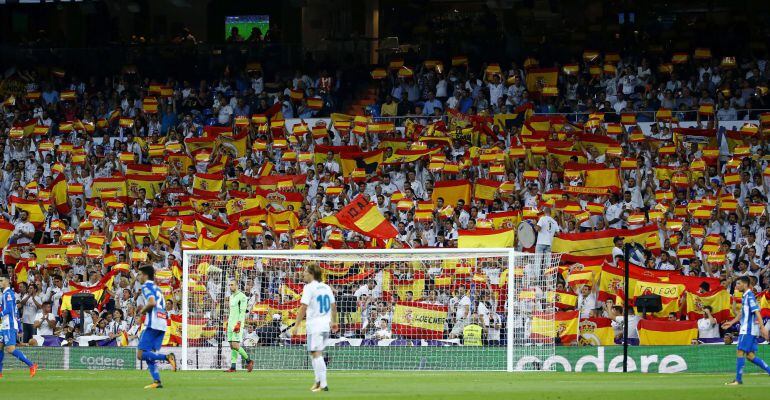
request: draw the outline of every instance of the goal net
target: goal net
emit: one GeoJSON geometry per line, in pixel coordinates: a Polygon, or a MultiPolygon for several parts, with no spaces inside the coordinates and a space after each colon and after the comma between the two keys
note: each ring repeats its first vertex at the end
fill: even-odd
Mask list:
{"type": "MultiPolygon", "coordinates": [[[[303,288],[303,268],[310,263],[316,263],[323,272],[323,279],[334,291],[340,330],[330,335],[326,349],[330,369],[346,370],[377,369],[406,370],[542,370],[550,368],[537,362],[554,355],[558,333],[554,318],[554,295],[559,255],[522,253],[501,249],[423,249],[415,250],[249,251],[188,251],[183,254],[183,296],[181,330],[182,368],[193,370],[221,369],[230,367],[231,352],[227,339],[230,290],[229,283],[233,279],[248,300],[242,345],[255,363],[255,369],[311,369],[307,353],[304,321],[297,328],[297,335],[292,334],[303,288]]],[[[244,368],[239,356],[236,368],[244,368]]]]}

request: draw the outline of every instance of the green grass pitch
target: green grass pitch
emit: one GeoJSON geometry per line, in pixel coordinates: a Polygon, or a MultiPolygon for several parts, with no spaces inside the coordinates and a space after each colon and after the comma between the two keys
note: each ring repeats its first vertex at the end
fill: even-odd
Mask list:
{"type": "Polygon", "coordinates": [[[217,371],[177,372],[162,371],[164,389],[144,391],[143,386],[151,382],[147,371],[42,371],[31,380],[25,370],[5,371],[0,384],[0,399],[112,400],[161,399],[306,399],[315,397],[333,399],[457,399],[468,400],[480,398],[495,399],[590,399],[597,395],[609,399],[632,400],[673,399],[678,400],[699,399],[766,399],[770,390],[770,376],[746,373],[743,387],[724,387],[723,383],[733,378],[728,374],[665,374],[550,373],[362,371],[351,372],[329,371],[329,392],[312,394],[309,390],[313,379],[312,371],[259,371],[228,374],[217,371]]]}

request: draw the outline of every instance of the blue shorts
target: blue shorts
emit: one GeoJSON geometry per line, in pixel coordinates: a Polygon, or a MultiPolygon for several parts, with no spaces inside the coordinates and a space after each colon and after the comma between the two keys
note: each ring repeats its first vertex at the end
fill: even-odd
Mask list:
{"type": "Polygon", "coordinates": [[[5,346],[16,346],[17,342],[17,332],[12,329],[7,329],[5,330],[0,330],[0,341],[2,341],[5,346]]]}
{"type": "Polygon", "coordinates": [[[756,353],[758,350],[758,345],[757,340],[755,336],[746,334],[741,334],[743,335],[739,335],[738,340],[737,349],[742,351],[745,353],[756,353]]]}
{"type": "Polygon", "coordinates": [[[146,328],[142,334],[139,340],[138,349],[145,351],[151,351],[153,352],[158,350],[161,348],[165,334],[165,331],[158,330],[150,328],[146,328]]]}

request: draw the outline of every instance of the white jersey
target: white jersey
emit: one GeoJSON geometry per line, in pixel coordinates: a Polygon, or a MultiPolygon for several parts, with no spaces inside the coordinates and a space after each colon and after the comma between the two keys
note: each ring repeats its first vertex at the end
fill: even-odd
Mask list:
{"type": "Polygon", "coordinates": [[[335,299],[332,291],[330,287],[324,283],[315,280],[304,286],[301,299],[301,303],[307,306],[306,317],[306,330],[308,334],[324,332],[329,332],[331,324],[331,311],[335,304],[335,299]]]}

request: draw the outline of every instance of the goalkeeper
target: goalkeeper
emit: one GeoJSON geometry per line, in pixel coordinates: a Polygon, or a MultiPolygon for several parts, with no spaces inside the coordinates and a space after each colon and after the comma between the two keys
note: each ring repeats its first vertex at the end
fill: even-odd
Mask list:
{"type": "Polygon", "coordinates": [[[229,312],[227,328],[227,341],[229,342],[231,350],[231,368],[225,372],[235,372],[238,353],[246,364],[246,368],[248,372],[252,371],[254,362],[247,353],[241,346],[248,306],[248,299],[246,295],[239,290],[237,281],[232,278],[229,282],[229,288],[231,292],[229,299],[229,312]]]}

